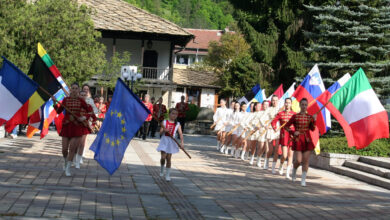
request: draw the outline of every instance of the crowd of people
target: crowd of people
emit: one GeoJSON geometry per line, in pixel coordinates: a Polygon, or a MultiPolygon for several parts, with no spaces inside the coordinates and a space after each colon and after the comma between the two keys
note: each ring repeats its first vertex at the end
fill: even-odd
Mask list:
{"type": "Polygon", "coordinates": [[[277,161],[279,157],[279,148],[281,148],[281,155],[280,159],[279,174],[283,176],[285,160],[287,160],[286,178],[295,181],[297,168],[302,165],[302,170],[301,185],[306,187],[306,177],[309,165],[309,159],[311,152],[315,147],[310,137],[310,131],[315,129],[316,114],[312,116],[307,113],[308,101],[304,97],[300,102],[300,113],[293,112],[291,108],[292,102],[290,98],[285,99],[283,108],[278,107],[279,100],[277,96],[273,96],[270,101],[265,101],[262,103],[252,103],[247,112],[247,103],[242,103],[232,102],[229,109],[226,105],[226,100],[221,99],[220,106],[216,111],[213,117],[214,122],[213,126],[217,134],[217,148],[221,153],[230,154],[236,159],[249,160],[249,164],[253,165],[257,159],[256,165],[266,170],[269,169],[269,160],[273,154],[272,169],[272,173],[275,174],[277,161]],[[290,171],[293,172],[290,178],[290,171]],[[295,160],[293,165],[293,157],[295,160]]]}

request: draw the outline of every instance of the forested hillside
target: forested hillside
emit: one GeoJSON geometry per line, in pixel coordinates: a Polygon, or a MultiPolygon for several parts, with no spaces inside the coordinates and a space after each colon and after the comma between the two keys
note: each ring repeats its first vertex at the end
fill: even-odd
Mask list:
{"type": "Polygon", "coordinates": [[[171,21],[185,28],[214,29],[223,29],[229,25],[233,20],[233,8],[228,0],[124,0],[134,5],[171,21]]]}

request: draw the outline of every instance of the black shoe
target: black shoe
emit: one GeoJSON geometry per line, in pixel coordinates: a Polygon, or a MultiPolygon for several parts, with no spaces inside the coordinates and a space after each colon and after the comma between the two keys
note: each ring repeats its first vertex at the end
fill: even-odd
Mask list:
{"type": "Polygon", "coordinates": [[[143,136],[142,139],[145,140],[146,140],[146,136],[143,136]]]}

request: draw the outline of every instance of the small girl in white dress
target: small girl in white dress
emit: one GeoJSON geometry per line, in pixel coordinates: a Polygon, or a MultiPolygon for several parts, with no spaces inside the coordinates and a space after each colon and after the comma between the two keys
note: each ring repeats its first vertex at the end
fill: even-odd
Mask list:
{"type": "Polygon", "coordinates": [[[161,124],[160,132],[160,136],[162,135],[160,142],[158,146],[157,151],[161,152],[161,157],[160,161],[161,167],[160,176],[163,177],[164,175],[164,171],[165,159],[166,161],[166,173],[165,177],[166,181],[170,181],[171,162],[172,154],[179,153],[179,147],[176,143],[171,137],[172,137],[174,138],[177,131],[180,137],[181,143],[181,147],[184,146],[182,130],[181,129],[180,123],[176,121],[178,115],[178,111],[174,108],[169,110],[169,120],[164,120],[161,124]],[[169,138],[169,133],[171,136],[169,138]]]}

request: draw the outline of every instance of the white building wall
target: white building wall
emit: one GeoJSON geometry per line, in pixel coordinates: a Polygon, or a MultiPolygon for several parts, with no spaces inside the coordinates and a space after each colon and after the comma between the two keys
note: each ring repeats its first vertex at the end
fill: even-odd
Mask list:
{"type": "Polygon", "coordinates": [[[201,100],[200,107],[204,107],[213,109],[214,107],[214,103],[215,89],[206,89],[202,88],[201,95],[201,100]]]}
{"type": "MultiPolygon", "coordinates": [[[[130,62],[129,60],[129,65],[135,65],[140,66],[142,65],[141,60],[142,55],[141,52],[142,40],[122,39],[116,39],[116,52],[121,52],[127,51],[131,53],[130,62]]],[[[152,41],[153,45],[149,50],[155,50],[158,54],[158,64],[157,68],[169,70],[170,42],[166,41],[152,41]]],[[[109,59],[113,56],[113,38],[103,38],[99,40],[106,46],[106,58],[109,59]]],[[[147,45],[147,40],[144,40],[144,50],[148,50],[147,45]]]]}

